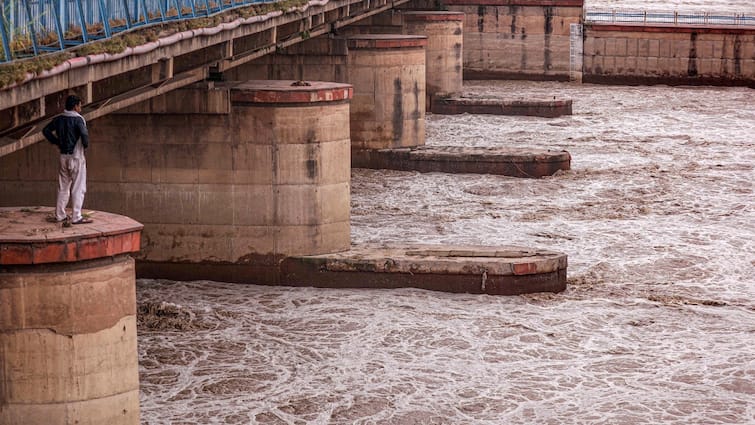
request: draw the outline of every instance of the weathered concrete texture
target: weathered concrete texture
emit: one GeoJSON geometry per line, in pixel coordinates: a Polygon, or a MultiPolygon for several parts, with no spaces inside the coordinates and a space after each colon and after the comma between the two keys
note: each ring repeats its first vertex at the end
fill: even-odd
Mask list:
{"type": "Polygon", "coordinates": [[[474,246],[410,245],[394,247],[371,246],[353,247],[350,251],[339,254],[288,258],[283,262],[284,281],[289,285],[300,285],[345,288],[387,288],[412,287],[451,292],[484,293],[494,295],[511,295],[538,292],[560,292],[566,288],[567,256],[561,253],[510,246],[492,247],[474,246]]]}
{"type": "Polygon", "coordinates": [[[423,35],[427,37],[426,60],[426,110],[431,110],[432,100],[439,92],[446,95],[461,93],[463,84],[463,26],[464,14],[457,12],[425,11],[408,11],[403,13],[404,23],[404,33],[412,35],[423,35]]]}
{"type": "Polygon", "coordinates": [[[360,35],[351,37],[347,40],[349,60],[347,79],[354,87],[354,98],[351,105],[351,145],[353,150],[420,146],[425,143],[425,111],[426,107],[425,68],[425,49],[428,39],[423,36],[399,35],[360,35]]]}
{"type": "Polygon", "coordinates": [[[390,169],[407,171],[461,173],[492,174],[528,178],[536,178],[552,175],[557,171],[570,169],[570,154],[565,151],[532,151],[511,148],[451,147],[425,147],[357,151],[352,154],[352,166],[358,168],[390,169]]]}
{"type": "MultiPolygon", "coordinates": [[[[336,252],[350,247],[350,186],[349,99],[352,94],[350,85],[312,82],[310,86],[292,86],[293,81],[277,82],[262,81],[197,87],[193,89],[225,101],[205,114],[192,114],[193,103],[159,99],[131,110],[145,112],[113,114],[89,123],[93,141],[88,151],[88,180],[87,206],[126,214],[146,224],[140,259],[161,262],[209,262],[247,263],[249,258],[260,255],[297,255],[336,252]]],[[[56,152],[50,146],[38,145],[1,159],[0,203],[54,202],[56,152]]],[[[175,96],[185,96],[185,90],[175,96]]]]}
{"type": "Polygon", "coordinates": [[[755,30],[738,27],[706,27],[618,25],[588,25],[585,29],[583,82],[651,84],[690,84],[743,85],[755,87],[755,30]]]}
{"type": "Polygon", "coordinates": [[[582,7],[582,0],[555,0],[514,1],[447,0],[443,3],[452,11],[465,12],[464,33],[464,79],[506,79],[569,80],[569,58],[570,46],[569,39],[570,23],[581,23],[582,7]]]}
{"type": "Polygon", "coordinates": [[[354,87],[354,95],[350,107],[351,145],[353,149],[372,149],[423,145],[425,140],[425,126],[424,119],[426,106],[425,57],[426,37],[395,34],[370,34],[353,36],[346,38],[323,38],[310,40],[283,53],[269,56],[226,73],[226,78],[292,78],[308,81],[317,79],[347,83],[354,87]]]}
{"type": "Polygon", "coordinates": [[[536,116],[549,118],[572,114],[572,100],[508,100],[487,98],[462,97],[446,97],[433,99],[432,113],[450,115],[463,113],[480,114],[526,116],[536,116]]]}
{"type": "Polygon", "coordinates": [[[134,262],[127,254],[139,249],[140,224],[128,218],[97,211],[93,212],[95,223],[68,227],[45,221],[54,208],[36,207],[0,208],[0,307],[0,423],[9,425],[64,424],[122,424],[135,425],[139,423],[139,389],[137,355],[135,283],[134,262]]]}

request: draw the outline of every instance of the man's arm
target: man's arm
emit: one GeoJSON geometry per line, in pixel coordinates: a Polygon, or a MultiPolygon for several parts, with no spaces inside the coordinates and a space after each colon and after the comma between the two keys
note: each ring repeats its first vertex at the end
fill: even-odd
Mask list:
{"type": "Polygon", "coordinates": [[[81,140],[84,148],[88,148],[89,144],[89,137],[88,130],[86,125],[82,119],[78,119],[80,120],[77,120],[77,126],[79,129],[81,140]]]}
{"type": "Polygon", "coordinates": [[[60,141],[53,132],[55,129],[55,123],[56,119],[54,119],[43,128],[43,134],[48,141],[52,144],[58,146],[60,145],[60,141]]]}

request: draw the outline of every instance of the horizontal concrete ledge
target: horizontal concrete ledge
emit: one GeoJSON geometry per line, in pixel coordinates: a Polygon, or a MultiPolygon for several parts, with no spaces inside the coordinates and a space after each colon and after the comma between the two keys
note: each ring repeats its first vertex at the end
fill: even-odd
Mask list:
{"type": "Polygon", "coordinates": [[[716,34],[749,35],[755,35],[755,28],[738,26],[714,25],[684,25],[662,24],[638,24],[624,23],[620,24],[608,23],[591,23],[585,25],[585,30],[602,31],[633,32],[664,33],[683,33],[716,34]]]}
{"type": "Polygon", "coordinates": [[[427,47],[427,36],[405,35],[383,34],[366,34],[351,36],[347,39],[347,47],[350,49],[387,49],[406,48],[427,47]]]}
{"type": "Polygon", "coordinates": [[[54,207],[0,207],[0,265],[20,265],[83,261],[140,251],[140,236],[143,225],[128,217],[100,211],[91,211],[93,223],[64,227],[62,223],[50,223],[46,219],[54,214],[54,207]]]}
{"type": "Polygon", "coordinates": [[[403,13],[404,21],[427,21],[431,22],[438,21],[463,21],[465,16],[464,12],[442,11],[408,11],[403,13]]]}
{"type": "Polygon", "coordinates": [[[538,178],[551,175],[560,170],[569,170],[571,157],[567,151],[534,151],[521,149],[498,147],[455,147],[441,146],[437,147],[423,146],[422,147],[372,150],[352,150],[352,168],[389,169],[407,171],[484,174],[491,174],[525,178],[538,178]]]}
{"type": "Polygon", "coordinates": [[[431,113],[449,115],[466,113],[477,114],[509,115],[518,116],[533,116],[551,118],[566,115],[572,115],[572,100],[509,100],[490,98],[479,98],[463,97],[432,98],[431,113]]]}
{"type": "Polygon", "coordinates": [[[354,247],[349,251],[335,254],[286,258],[283,263],[284,280],[290,285],[306,284],[322,287],[357,288],[388,288],[411,287],[448,292],[483,293],[494,295],[512,295],[536,292],[559,292],[566,288],[567,256],[561,253],[510,246],[495,247],[475,246],[413,245],[388,247],[368,246],[354,247]]]}
{"type": "Polygon", "coordinates": [[[277,80],[250,80],[245,82],[227,83],[218,83],[215,87],[227,86],[230,91],[231,103],[238,103],[283,104],[292,103],[300,104],[307,103],[335,102],[352,99],[353,89],[351,85],[347,84],[329,82],[309,81],[277,80]]]}
{"type": "Polygon", "coordinates": [[[443,5],[450,5],[491,6],[544,6],[567,7],[583,7],[584,0],[444,0],[443,5]]]}
{"type": "Polygon", "coordinates": [[[718,77],[704,77],[692,76],[688,77],[676,76],[646,76],[591,74],[583,73],[583,83],[615,85],[658,85],[681,86],[742,86],[751,88],[755,88],[755,79],[748,79],[732,76],[728,77],[724,76],[718,77]]]}
{"type": "Polygon", "coordinates": [[[447,292],[501,295],[512,295],[537,292],[560,292],[566,288],[567,255],[558,252],[511,246],[457,246],[435,245],[377,246],[357,246],[346,252],[322,255],[281,258],[261,256],[251,263],[239,264],[142,263],[137,268],[137,276],[144,277],[189,280],[202,279],[252,284],[334,288],[395,288],[410,287],[447,292]]]}
{"type": "Polygon", "coordinates": [[[568,73],[562,74],[551,74],[533,73],[519,72],[497,71],[474,69],[469,68],[465,64],[463,72],[463,80],[516,80],[539,81],[558,81],[565,82],[570,81],[570,77],[568,73]]]}

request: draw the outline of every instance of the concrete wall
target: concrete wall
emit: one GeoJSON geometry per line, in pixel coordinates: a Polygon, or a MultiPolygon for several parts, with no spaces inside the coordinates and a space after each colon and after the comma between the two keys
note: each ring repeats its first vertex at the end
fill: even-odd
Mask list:
{"type": "Polygon", "coordinates": [[[628,83],[703,84],[746,85],[755,86],[755,29],[712,27],[705,28],[674,26],[594,25],[585,26],[583,78],[585,82],[628,83]]]}
{"type": "Polygon", "coordinates": [[[465,12],[463,47],[464,55],[464,79],[522,79],[545,80],[569,80],[569,35],[571,23],[581,23],[582,0],[447,0],[443,2],[449,11],[465,12]]]}

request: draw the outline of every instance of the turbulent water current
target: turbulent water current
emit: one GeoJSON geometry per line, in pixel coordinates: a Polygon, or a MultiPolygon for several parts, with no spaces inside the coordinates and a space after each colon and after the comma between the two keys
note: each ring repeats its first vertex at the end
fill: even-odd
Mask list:
{"type": "Polygon", "coordinates": [[[532,82],[466,82],[467,94],[510,98],[569,98],[574,100],[574,115],[555,119],[475,115],[427,116],[428,145],[503,146],[567,150],[573,155],[572,170],[542,179],[520,179],[499,176],[401,172],[357,169],[352,172],[352,243],[413,242],[496,245],[513,244],[557,250],[569,254],[568,288],[564,293],[506,297],[454,294],[415,290],[339,290],[282,288],[202,282],[139,281],[139,354],[144,424],[750,424],[755,423],[755,97],[755,90],[743,88],[624,87],[532,82]]]}
{"type": "Polygon", "coordinates": [[[598,8],[648,10],[673,11],[671,10],[685,11],[706,11],[714,14],[722,12],[729,13],[737,13],[741,14],[745,13],[751,16],[755,13],[755,3],[751,0],[584,0],[585,9],[598,8]]]}

